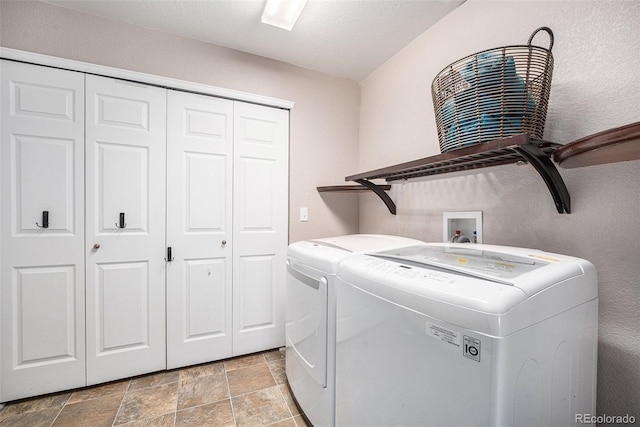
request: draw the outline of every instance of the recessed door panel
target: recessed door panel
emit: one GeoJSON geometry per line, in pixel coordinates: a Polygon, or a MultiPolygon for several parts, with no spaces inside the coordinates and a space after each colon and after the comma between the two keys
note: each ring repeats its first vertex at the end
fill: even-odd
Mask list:
{"type": "Polygon", "coordinates": [[[100,225],[97,233],[111,232],[119,228],[124,232],[148,232],[149,226],[149,179],[149,147],[131,146],[98,142],[96,146],[97,150],[98,176],[95,185],[96,194],[99,195],[96,223],[100,225]],[[126,227],[122,228],[119,220],[121,212],[125,214],[124,219],[126,227]]]}
{"type": "Polygon", "coordinates": [[[66,87],[53,84],[41,84],[33,82],[28,82],[29,76],[24,80],[20,77],[10,82],[10,110],[12,116],[21,116],[32,119],[40,119],[59,120],[73,122],[75,121],[77,108],[76,101],[78,93],[76,92],[81,88],[66,87]]]}
{"type": "Polygon", "coordinates": [[[185,186],[185,218],[187,222],[185,228],[185,233],[224,233],[228,214],[225,198],[229,190],[229,183],[227,179],[227,154],[220,154],[192,153],[184,152],[185,172],[184,182],[185,186]]]}
{"type": "Polygon", "coordinates": [[[149,298],[149,281],[148,262],[127,262],[123,263],[102,264],[97,266],[99,289],[98,297],[93,303],[97,305],[98,312],[96,330],[98,347],[97,354],[101,354],[131,348],[149,345],[149,325],[150,321],[148,304],[149,298]]]}
{"type": "Polygon", "coordinates": [[[277,304],[273,287],[274,275],[274,263],[275,259],[273,255],[262,255],[260,256],[245,256],[240,258],[239,273],[238,294],[239,304],[241,308],[237,329],[241,333],[250,330],[276,326],[278,320],[275,311],[277,304]]]}
{"type": "Polygon", "coordinates": [[[53,364],[73,360],[77,354],[76,337],[80,331],[76,327],[76,314],[75,309],[76,287],[74,266],[43,266],[41,267],[16,268],[14,272],[14,293],[16,297],[16,322],[14,323],[13,340],[17,348],[15,364],[19,369],[31,364],[53,364]]]}
{"type": "Polygon", "coordinates": [[[86,218],[87,300],[87,379],[89,384],[93,384],[165,369],[166,365],[165,271],[166,93],[165,89],[95,76],[87,76],[86,164],[87,208],[86,218]]]}
{"type": "Polygon", "coordinates": [[[255,143],[272,145],[277,142],[276,136],[278,123],[276,120],[264,120],[246,116],[242,116],[240,124],[239,122],[241,132],[240,137],[246,143],[255,143]]]}
{"type": "Polygon", "coordinates": [[[184,337],[185,341],[191,341],[218,337],[226,334],[229,326],[227,322],[227,307],[221,307],[217,302],[226,300],[228,290],[226,284],[227,271],[228,267],[224,259],[185,260],[186,268],[185,287],[182,302],[185,308],[185,323],[186,327],[184,337]],[[216,310],[210,310],[211,306],[221,308],[216,310]]]}
{"type": "Polygon", "coordinates": [[[135,130],[135,129],[148,131],[150,125],[149,121],[150,107],[149,101],[144,99],[133,99],[122,97],[111,96],[101,93],[95,96],[97,102],[98,112],[96,119],[97,124],[101,126],[109,126],[127,128],[135,130]]]}
{"type": "Polygon", "coordinates": [[[278,191],[275,187],[277,177],[275,173],[277,162],[271,159],[240,158],[238,162],[239,169],[238,178],[244,185],[241,193],[237,195],[238,217],[240,221],[239,227],[240,232],[275,231],[274,216],[278,213],[274,205],[278,200],[276,196],[278,191]]]}
{"type": "MultiPolygon", "coordinates": [[[[195,137],[195,138],[202,137],[215,140],[226,141],[229,129],[229,118],[227,112],[223,110],[219,112],[210,110],[205,108],[200,109],[192,108],[184,108],[184,115],[185,121],[184,126],[184,136],[195,137]]],[[[229,102],[215,99],[215,103],[227,103],[229,102]]]]}
{"type": "Polygon", "coordinates": [[[288,111],[238,102],[234,102],[234,257],[233,261],[234,275],[234,356],[285,345],[284,320],[285,278],[286,253],[288,239],[288,111]]]}
{"type": "Polygon", "coordinates": [[[0,402],[85,386],[84,223],[84,74],[4,60],[0,61],[0,337],[0,402]]]}
{"type": "Polygon", "coordinates": [[[75,157],[76,141],[72,138],[54,138],[15,134],[11,136],[12,168],[15,173],[13,178],[14,186],[12,205],[15,206],[17,223],[14,232],[18,234],[32,234],[36,231],[51,234],[74,233],[75,219],[75,157]],[[43,223],[43,211],[47,212],[46,224],[43,223]]]}
{"type": "Polygon", "coordinates": [[[167,264],[167,366],[173,368],[225,358],[232,356],[232,317],[231,258],[233,245],[231,230],[232,162],[233,142],[232,137],[233,101],[175,91],[169,91],[167,128],[168,136],[167,194],[170,202],[167,207],[167,245],[172,248],[173,261],[167,264]]]}

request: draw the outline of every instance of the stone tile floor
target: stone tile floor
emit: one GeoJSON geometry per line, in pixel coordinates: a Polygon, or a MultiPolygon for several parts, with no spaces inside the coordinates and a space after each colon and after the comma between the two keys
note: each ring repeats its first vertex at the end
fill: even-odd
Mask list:
{"type": "Polygon", "coordinates": [[[285,373],[284,352],[278,349],[180,369],[155,373],[95,386],[8,403],[0,411],[0,427],[81,426],[93,427],[108,426],[149,427],[207,426],[251,426],[300,427],[307,426],[290,394],[285,373]]]}

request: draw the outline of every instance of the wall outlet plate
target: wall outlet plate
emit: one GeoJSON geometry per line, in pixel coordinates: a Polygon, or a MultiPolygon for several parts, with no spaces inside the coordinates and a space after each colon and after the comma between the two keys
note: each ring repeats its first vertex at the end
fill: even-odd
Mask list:
{"type": "Polygon", "coordinates": [[[451,242],[452,237],[456,234],[456,230],[460,230],[460,235],[459,242],[465,242],[468,238],[470,243],[474,243],[474,230],[475,232],[475,243],[483,243],[482,222],[482,211],[470,211],[466,212],[443,212],[443,242],[451,242]]]}

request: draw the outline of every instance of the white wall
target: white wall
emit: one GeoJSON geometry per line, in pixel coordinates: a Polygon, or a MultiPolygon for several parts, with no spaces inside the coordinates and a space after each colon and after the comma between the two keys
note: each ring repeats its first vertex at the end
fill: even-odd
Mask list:
{"type": "MultiPolygon", "coordinates": [[[[640,2],[568,1],[482,1],[470,0],[420,36],[361,83],[359,171],[366,171],[439,153],[430,89],[433,78],[449,63],[480,50],[515,44],[525,44],[533,30],[541,26],[550,26],[555,34],[554,54],[555,66],[545,134],[546,140],[566,143],[587,135],[640,120],[640,2]]],[[[634,414],[640,420],[640,220],[640,160],[575,169],[559,169],[571,194],[572,214],[558,214],[547,187],[531,166],[506,165],[472,172],[443,175],[393,185],[390,194],[398,206],[398,216],[391,216],[380,201],[371,196],[361,196],[360,232],[397,234],[433,241],[442,240],[442,211],[481,210],[484,216],[483,229],[485,243],[530,247],[582,257],[593,262],[598,271],[600,299],[598,386],[598,414],[634,414]]],[[[548,37],[540,32],[533,42],[548,47],[548,37]]]]}
{"type": "Polygon", "coordinates": [[[358,197],[353,195],[319,195],[315,186],[332,185],[352,173],[357,162],[359,91],[358,84],[350,80],[334,77],[276,61],[206,43],[105,19],[36,1],[4,1],[0,1],[0,46],[189,81],[283,99],[295,102],[290,119],[290,241],[357,232],[358,222],[358,197]],[[299,222],[299,209],[303,206],[309,208],[309,222],[299,222]]]}

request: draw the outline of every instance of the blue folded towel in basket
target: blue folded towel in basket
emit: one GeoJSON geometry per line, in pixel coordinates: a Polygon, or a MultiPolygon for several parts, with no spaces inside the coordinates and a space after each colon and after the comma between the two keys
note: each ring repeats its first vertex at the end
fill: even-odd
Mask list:
{"type": "Polygon", "coordinates": [[[522,127],[522,119],[534,113],[536,106],[533,97],[528,93],[524,79],[517,74],[513,57],[500,55],[495,53],[483,53],[477,55],[464,66],[461,73],[468,85],[466,89],[447,100],[441,110],[442,126],[446,131],[447,149],[458,148],[518,133],[522,127]]]}
{"type": "Polygon", "coordinates": [[[478,142],[487,142],[499,138],[505,134],[512,134],[518,132],[521,127],[521,118],[515,117],[504,117],[501,119],[488,114],[481,114],[480,120],[472,119],[454,123],[448,130],[447,135],[448,149],[456,148],[460,148],[465,146],[474,145],[478,142]]]}
{"type": "Polygon", "coordinates": [[[463,77],[472,87],[477,85],[481,87],[498,83],[504,77],[516,76],[516,69],[513,57],[509,56],[504,57],[495,53],[482,53],[477,55],[465,65],[461,72],[463,77]]]}

